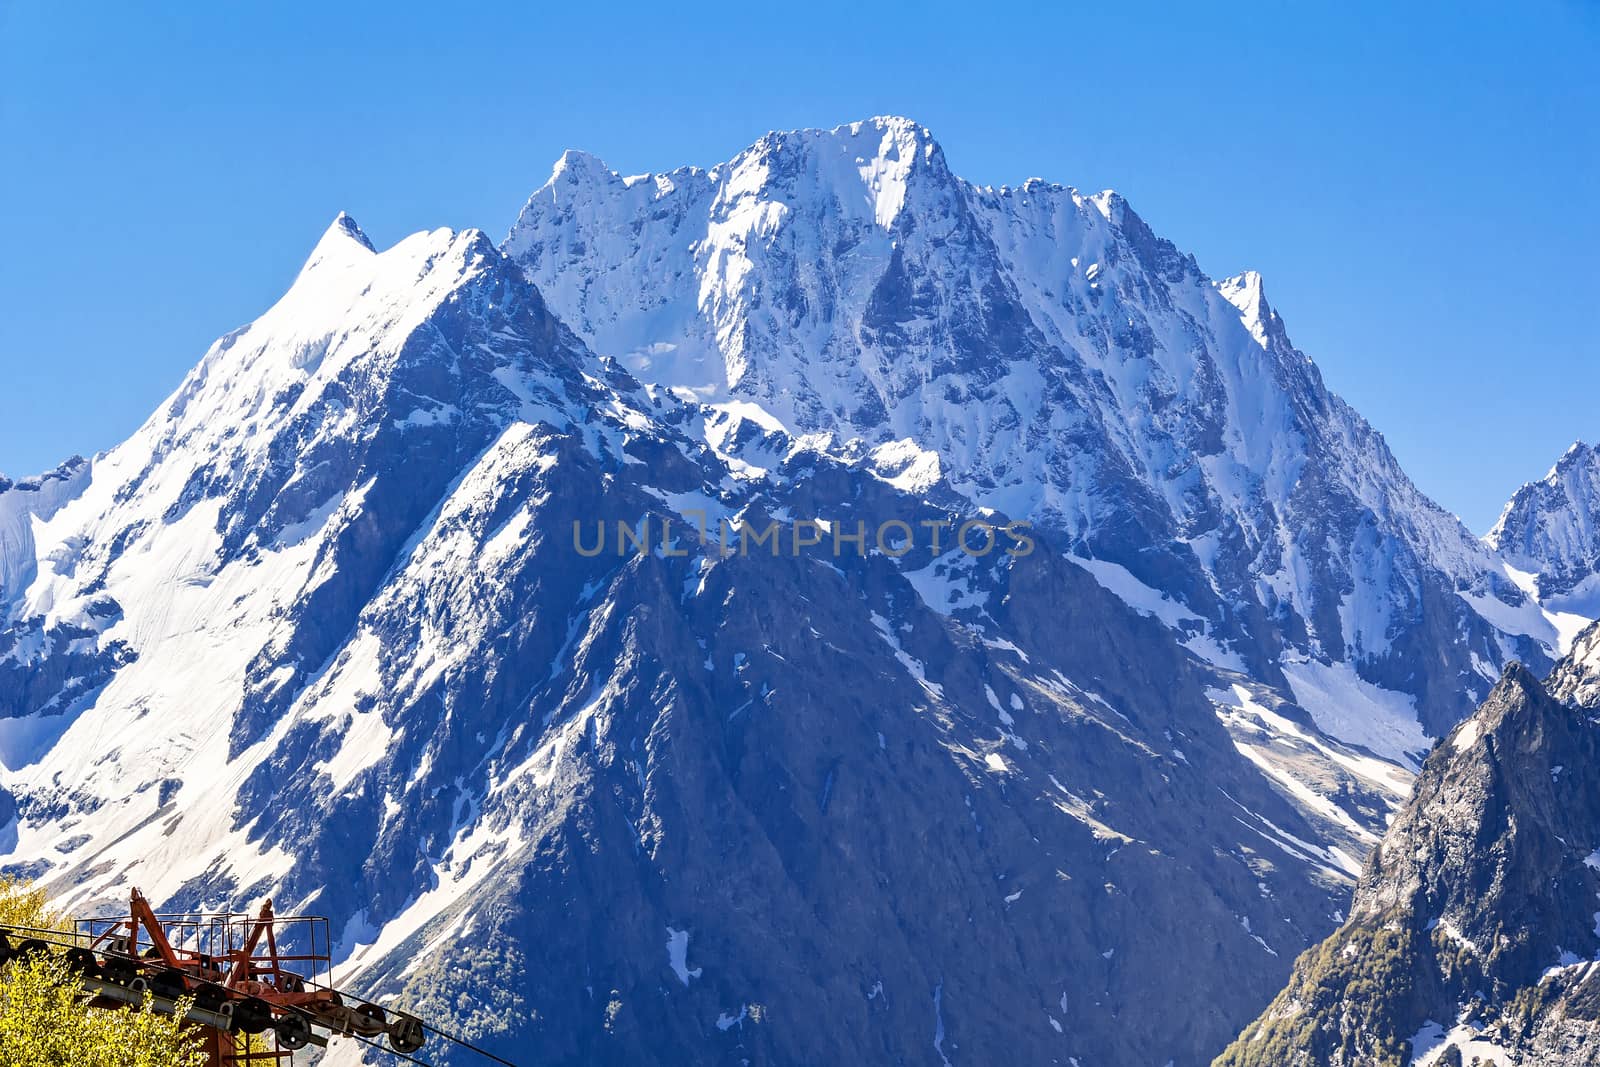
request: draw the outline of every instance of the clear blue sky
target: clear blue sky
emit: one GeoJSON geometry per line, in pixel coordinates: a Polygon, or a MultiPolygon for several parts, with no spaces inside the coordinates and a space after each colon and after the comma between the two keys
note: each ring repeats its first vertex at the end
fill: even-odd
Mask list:
{"type": "Polygon", "coordinates": [[[134,5],[0,0],[0,294],[0,469],[17,476],[113,445],[145,418],[219,334],[254,317],[277,297],[334,214],[347,209],[381,246],[419,228],[479,226],[498,239],[564,147],[587,147],[624,173],[722,161],[769,129],[831,125],[879,113],[904,113],[932,127],[957,172],[983,183],[1015,182],[1036,175],[1090,189],[1114,187],[1215,276],[1257,268],[1297,343],[1318,361],[1331,385],[1373,421],[1420,486],[1482,533],[1516,485],[1542,474],[1571,440],[1600,438],[1600,148],[1600,6],[1588,0],[1472,5],[1301,4],[1159,5],[784,5],[652,4],[478,5],[239,3],[134,11],[134,5]]]}

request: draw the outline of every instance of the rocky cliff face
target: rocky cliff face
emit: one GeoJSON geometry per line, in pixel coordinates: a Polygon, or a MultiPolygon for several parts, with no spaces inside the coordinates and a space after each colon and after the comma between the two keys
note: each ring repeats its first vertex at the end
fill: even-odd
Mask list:
{"type": "Polygon", "coordinates": [[[1593,648],[1600,640],[1600,628],[1591,629],[1545,687],[1526,670],[1514,664],[1481,708],[1441,742],[1424,766],[1414,794],[1367,863],[1347,923],[1323,944],[1300,958],[1288,987],[1217,1062],[1224,1065],[1533,1063],[1560,1066],[1592,1063],[1600,1048],[1600,753],[1600,725],[1593,716],[1593,648]]]}

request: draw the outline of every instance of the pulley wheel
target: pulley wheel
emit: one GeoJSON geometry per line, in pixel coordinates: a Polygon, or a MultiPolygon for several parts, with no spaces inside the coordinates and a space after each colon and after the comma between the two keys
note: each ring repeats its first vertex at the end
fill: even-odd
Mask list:
{"type": "Polygon", "coordinates": [[[426,1039],[426,1033],[420,1020],[412,1016],[398,1013],[390,1023],[388,1030],[388,1042],[394,1051],[404,1054],[414,1053],[422,1048],[426,1039]]]}
{"type": "Polygon", "coordinates": [[[273,1016],[269,1005],[258,997],[248,997],[236,1003],[233,1014],[233,1027],[235,1031],[253,1035],[262,1033],[273,1025],[273,1016]]]}
{"type": "Polygon", "coordinates": [[[131,961],[121,958],[107,956],[102,971],[105,980],[123,986],[129,986],[138,976],[138,969],[131,961]]]}
{"type": "Polygon", "coordinates": [[[377,1005],[370,1003],[362,1003],[352,1011],[352,1024],[357,1033],[367,1037],[375,1037],[384,1034],[387,1028],[387,1022],[384,1010],[377,1005]]]}
{"type": "Polygon", "coordinates": [[[167,969],[154,972],[149,978],[148,988],[153,996],[176,1001],[187,994],[187,986],[181,974],[177,970],[167,969]]]}
{"type": "Polygon", "coordinates": [[[63,956],[66,966],[73,971],[87,977],[98,977],[100,973],[100,967],[96,955],[88,948],[76,947],[67,950],[63,956]]]}
{"type": "Polygon", "coordinates": [[[215,985],[203,984],[196,989],[194,996],[195,1007],[201,1010],[216,1013],[226,1001],[226,994],[215,985]]]}
{"type": "Polygon", "coordinates": [[[288,1014],[278,1017],[273,1027],[279,1044],[282,1048],[293,1051],[305,1048],[311,1037],[311,1028],[306,1019],[298,1014],[288,1014]]]}

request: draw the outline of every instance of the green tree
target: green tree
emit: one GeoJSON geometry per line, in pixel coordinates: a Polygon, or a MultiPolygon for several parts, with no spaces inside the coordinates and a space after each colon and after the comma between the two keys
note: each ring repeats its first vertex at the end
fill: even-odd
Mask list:
{"type": "MultiPolygon", "coordinates": [[[[17,959],[0,968],[0,1063],[10,1067],[202,1067],[205,1060],[198,1032],[181,1021],[181,1015],[167,1016],[154,1012],[149,996],[140,1007],[105,1009],[91,1007],[80,977],[70,971],[56,954],[27,960],[17,959]]],[[[49,909],[44,890],[0,876],[0,926],[63,930],[64,924],[49,909]]]]}

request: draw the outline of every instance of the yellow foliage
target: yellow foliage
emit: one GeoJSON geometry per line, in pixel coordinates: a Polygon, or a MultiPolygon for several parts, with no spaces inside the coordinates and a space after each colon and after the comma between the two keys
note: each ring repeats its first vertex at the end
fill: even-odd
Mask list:
{"type": "Polygon", "coordinates": [[[11,877],[0,875],[0,926],[9,927],[26,926],[55,929],[61,928],[61,921],[48,908],[46,891],[41,888],[32,887],[11,877]]]}
{"type": "MultiPolygon", "coordinates": [[[[180,1001],[178,1017],[154,1013],[149,996],[141,1007],[110,1010],[89,1008],[81,979],[66,968],[57,955],[27,960],[14,960],[0,968],[0,1063],[8,1067],[202,1067],[205,1058],[196,1031],[179,1021],[188,1005],[180,1001]]],[[[0,879],[0,926],[12,925],[62,929],[61,920],[49,911],[45,892],[10,879],[0,879]]]]}

